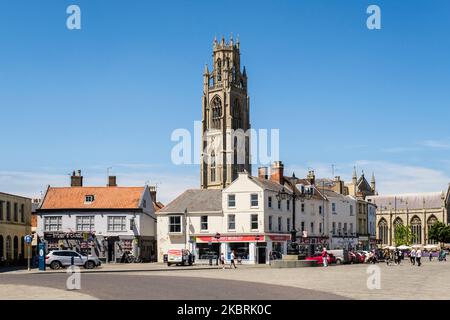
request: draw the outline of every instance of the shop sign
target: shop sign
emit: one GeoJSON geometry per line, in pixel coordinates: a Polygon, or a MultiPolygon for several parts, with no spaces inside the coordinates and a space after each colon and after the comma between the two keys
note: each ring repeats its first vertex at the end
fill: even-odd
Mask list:
{"type": "Polygon", "coordinates": [[[287,241],[291,239],[291,236],[289,235],[269,235],[268,238],[273,241],[287,241]]]}
{"type": "Polygon", "coordinates": [[[79,232],[70,233],[60,232],[45,232],[44,235],[44,239],[47,240],[53,240],[51,239],[58,240],[83,240],[84,238],[83,233],[79,232]]]}
{"type": "Polygon", "coordinates": [[[220,238],[217,238],[213,236],[200,236],[196,237],[198,243],[199,242],[203,242],[207,243],[212,242],[218,243],[216,242],[254,242],[263,240],[264,242],[264,237],[259,235],[249,235],[247,236],[220,236],[220,238]]]}

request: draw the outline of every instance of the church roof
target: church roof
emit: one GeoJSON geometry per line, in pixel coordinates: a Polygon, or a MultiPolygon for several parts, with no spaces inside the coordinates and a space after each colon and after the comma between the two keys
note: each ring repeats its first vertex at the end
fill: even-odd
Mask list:
{"type": "Polygon", "coordinates": [[[420,193],[402,194],[394,195],[374,196],[370,196],[366,198],[377,205],[379,209],[383,211],[397,208],[397,210],[403,210],[410,209],[408,210],[427,209],[438,209],[443,207],[445,198],[445,194],[442,192],[433,192],[429,193],[420,193]]]}

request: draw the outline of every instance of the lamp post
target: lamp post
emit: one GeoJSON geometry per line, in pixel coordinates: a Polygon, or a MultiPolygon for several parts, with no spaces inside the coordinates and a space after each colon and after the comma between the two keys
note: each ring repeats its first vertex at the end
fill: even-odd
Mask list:
{"type": "Polygon", "coordinates": [[[288,250],[288,255],[298,255],[299,253],[298,245],[296,243],[297,236],[296,234],[297,232],[295,224],[296,220],[295,219],[296,213],[295,208],[296,210],[296,200],[299,199],[302,203],[306,199],[311,199],[314,193],[314,186],[306,186],[302,184],[299,185],[299,188],[296,187],[296,180],[297,180],[294,173],[289,180],[292,187],[292,193],[287,192],[283,186],[276,196],[278,201],[284,200],[288,200],[292,199],[293,203],[292,204],[292,219],[291,242],[291,246],[288,250]]]}

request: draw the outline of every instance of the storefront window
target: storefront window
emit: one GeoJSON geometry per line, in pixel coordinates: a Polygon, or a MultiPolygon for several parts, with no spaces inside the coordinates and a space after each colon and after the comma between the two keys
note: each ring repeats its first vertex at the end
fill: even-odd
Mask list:
{"type": "Polygon", "coordinates": [[[284,254],[283,249],[283,243],[281,242],[273,242],[272,245],[272,251],[275,252],[280,252],[278,253],[284,254]]]}
{"type": "Polygon", "coordinates": [[[237,257],[243,260],[248,260],[249,258],[249,243],[230,243],[229,246],[229,253],[230,255],[232,251],[234,251],[236,256],[237,257]]]}
{"type": "Polygon", "coordinates": [[[217,243],[207,244],[209,243],[197,243],[196,246],[197,255],[199,260],[207,260],[211,258],[215,259],[219,256],[220,245],[217,243]]]}

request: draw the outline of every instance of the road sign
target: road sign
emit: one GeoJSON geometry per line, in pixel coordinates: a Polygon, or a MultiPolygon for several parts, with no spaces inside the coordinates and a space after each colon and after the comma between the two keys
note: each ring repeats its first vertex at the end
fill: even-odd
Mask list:
{"type": "Polygon", "coordinates": [[[39,243],[38,247],[39,259],[39,270],[41,271],[45,271],[46,266],[45,263],[45,243],[39,243]]]}
{"type": "Polygon", "coordinates": [[[26,244],[30,244],[32,241],[33,237],[30,235],[26,235],[24,238],[24,240],[26,244]]]}

